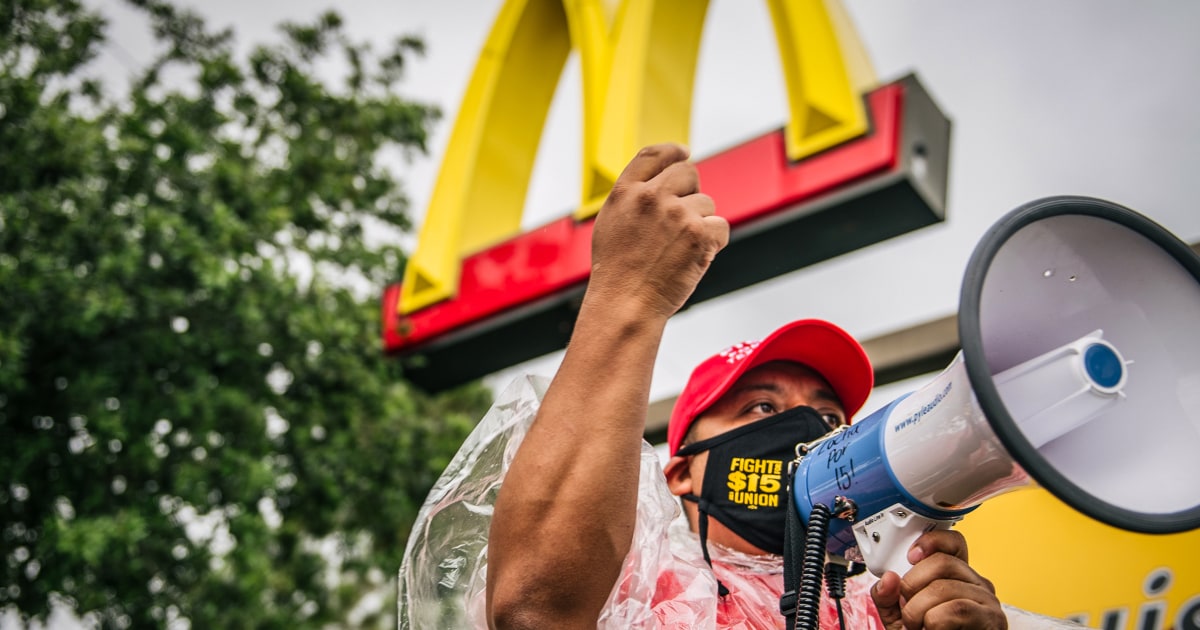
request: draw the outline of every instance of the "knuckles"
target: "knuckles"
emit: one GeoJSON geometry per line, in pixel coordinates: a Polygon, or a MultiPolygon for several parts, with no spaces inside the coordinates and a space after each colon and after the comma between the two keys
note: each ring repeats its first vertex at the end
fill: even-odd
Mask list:
{"type": "Polygon", "coordinates": [[[958,628],[1002,629],[1007,627],[1007,620],[993,591],[983,585],[951,579],[938,579],[921,590],[919,598],[915,593],[901,613],[905,628],[924,628],[930,630],[958,628]],[[916,601],[921,601],[919,605],[911,605],[916,601]]]}
{"type": "MultiPolygon", "coordinates": [[[[939,552],[929,556],[922,560],[901,582],[903,595],[907,598],[914,596],[917,592],[945,580],[984,585],[987,581],[970,567],[965,561],[946,553],[939,552]]],[[[990,582],[986,586],[991,590],[990,582]]]]}
{"type": "Polygon", "coordinates": [[[911,627],[918,628],[924,627],[929,630],[956,629],[1004,630],[1008,627],[1007,620],[1000,608],[992,608],[971,600],[960,599],[947,602],[930,611],[925,617],[923,626],[918,624],[911,627]]]}
{"type": "Polygon", "coordinates": [[[996,591],[994,585],[992,581],[981,575],[976,575],[981,584],[981,586],[994,595],[996,591]]]}
{"type": "Polygon", "coordinates": [[[663,195],[659,185],[649,182],[639,186],[636,192],[636,203],[638,208],[643,212],[652,211],[659,207],[663,201],[663,195]]]}
{"type": "Polygon", "coordinates": [[[618,180],[613,186],[607,196],[605,203],[606,206],[611,206],[619,204],[624,198],[628,196],[630,185],[622,180],[618,180]]]}

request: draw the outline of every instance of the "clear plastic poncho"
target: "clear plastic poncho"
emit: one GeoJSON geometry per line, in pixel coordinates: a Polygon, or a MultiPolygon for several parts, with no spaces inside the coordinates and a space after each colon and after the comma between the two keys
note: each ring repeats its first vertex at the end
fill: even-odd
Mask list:
{"type": "MultiPolygon", "coordinates": [[[[486,628],[485,595],[488,532],[496,496],[514,456],[534,418],[550,380],[531,376],[517,379],[502,394],[465,442],[435,485],[419,513],[409,539],[399,577],[399,628],[416,630],[463,628],[486,628]]],[[[663,628],[716,629],[719,616],[722,627],[766,628],[782,627],[783,621],[777,610],[782,567],[779,557],[749,556],[709,543],[715,569],[709,569],[703,558],[697,537],[688,529],[677,500],[667,489],[659,458],[650,445],[642,443],[638,512],[633,543],[621,576],[603,610],[598,629],[663,628]],[[719,611],[715,571],[731,592],[719,611]]],[[[843,607],[856,606],[849,597],[843,607]]],[[[850,588],[864,594],[867,587],[850,588]]]]}
{"type": "Polygon", "coordinates": [[[529,376],[517,379],[504,391],[465,441],[431,490],[417,517],[409,537],[398,580],[399,628],[415,630],[462,628],[486,628],[484,605],[488,534],[496,497],[505,475],[535,415],[549,383],[548,379],[529,376]]]}
{"type": "MultiPolygon", "coordinates": [[[[487,628],[485,598],[488,534],[496,495],[549,385],[549,379],[527,375],[514,381],[502,394],[461,447],[430,492],[417,517],[408,541],[398,580],[399,629],[407,630],[487,628]]],[[[633,541],[621,574],[601,614],[597,627],[606,630],[652,629],[711,630],[718,628],[770,629],[784,627],[784,620],[777,610],[782,582],[782,559],[777,556],[751,556],[710,543],[711,568],[704,562],[698,538],[689,530],[676,499],[667,488],[658,456],[649,444],[642,443],[638,510],[633,541]],[[732,593],[723,599],[717,596],[717,577],[732,593]]],[[[865,575],[847,581],[847,595],[842,604],[848,628],[881,628],[868,592],[875,578],[865,575]]],[[[1004,606],[1012,630],[1040,628],[1076,628],[1083,627],[1004,606]]],[[[832,602],[822,601],[821,627],[838,628],[832,602]]]]}

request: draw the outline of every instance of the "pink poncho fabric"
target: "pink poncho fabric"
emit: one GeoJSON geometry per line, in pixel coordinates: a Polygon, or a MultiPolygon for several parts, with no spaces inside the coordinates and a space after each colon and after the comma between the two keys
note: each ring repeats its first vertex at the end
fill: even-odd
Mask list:
{"type": "MultiPolygon", "coordinates": [[[[660,461],[648,444],[643,447],[639,495],[638,516],[632,548],[625,561],[623,574],[605,606],[598,627],[609,629],[709,630],[726,629],[783,629],[786,621],[779,611],[779,599],[783,586],[783,562],[780,556],[743,554],[709,541],[712,568],[704,561],[698,536],[689,530],[678,501],[667,488],[660,461]],[[730,590],[724,598],[717,594],[717,578],[730,590]]],[[[883,628],[869,594],[874,576],[864,575],[847,580],[847,595],[841,601],[847,629],[879,630],[883,628]]],[[[826,596],[822,602],[820,625],[822,629],[838,630],[839,626],[834,602],[826,596]]]]}

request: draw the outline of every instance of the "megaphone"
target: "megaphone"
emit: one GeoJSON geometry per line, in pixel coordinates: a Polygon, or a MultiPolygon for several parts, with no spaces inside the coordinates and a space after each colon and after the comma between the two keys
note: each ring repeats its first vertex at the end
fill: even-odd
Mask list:
{"type": "Polygon", "coordinates": [[[862,420],[797,449],[793,493],[797,511],[806,523],[820,510],[828,521],[826,552],[865,564],[875,574],[909,569],[907,549],[925,530],[948,527],[987,499],[1018,488],[1039,485],[1076,510],[1112,526],[1142,533],[1171,533],[1200,528],[1200,259],[1186,244],[1144,216],[1108,201],[1082,197],[1054,197],[1031,202],[1007,214],[986,233],[968,263],[962,286],[958,322],[961,351],[949,367],[927,385],[896,400],[862,420]]]}

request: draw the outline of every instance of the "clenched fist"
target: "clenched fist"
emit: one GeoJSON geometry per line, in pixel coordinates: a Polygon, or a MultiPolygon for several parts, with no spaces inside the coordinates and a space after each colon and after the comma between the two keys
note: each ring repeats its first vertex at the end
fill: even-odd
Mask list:
{"type": "Polygon", "coordinates": [[[889,571],[872,587],[872,595],[881,619],[888,630],[953,630],[958,629],[1005,630],[1008,624],[992,583],[973,570],[968,563],[967,543],[961,533],[949,530],[933,530],[920,537],[909,551],[908,559],[914,565],[903,578],[889,571]]]}
{"type": "Polygon", "coordinates": [[[716,215],[713,200],[699,191],[698,175],[686,148],[672,143],[645,147],[633,158],[616,181],[596,220],[592,243],[592,263],[589,292],[604,299],[621,301],[649,316],[669,317],[681,308],[707,270],[714,257],[729,241],[729,226],[726,220],[716,215]]]}

